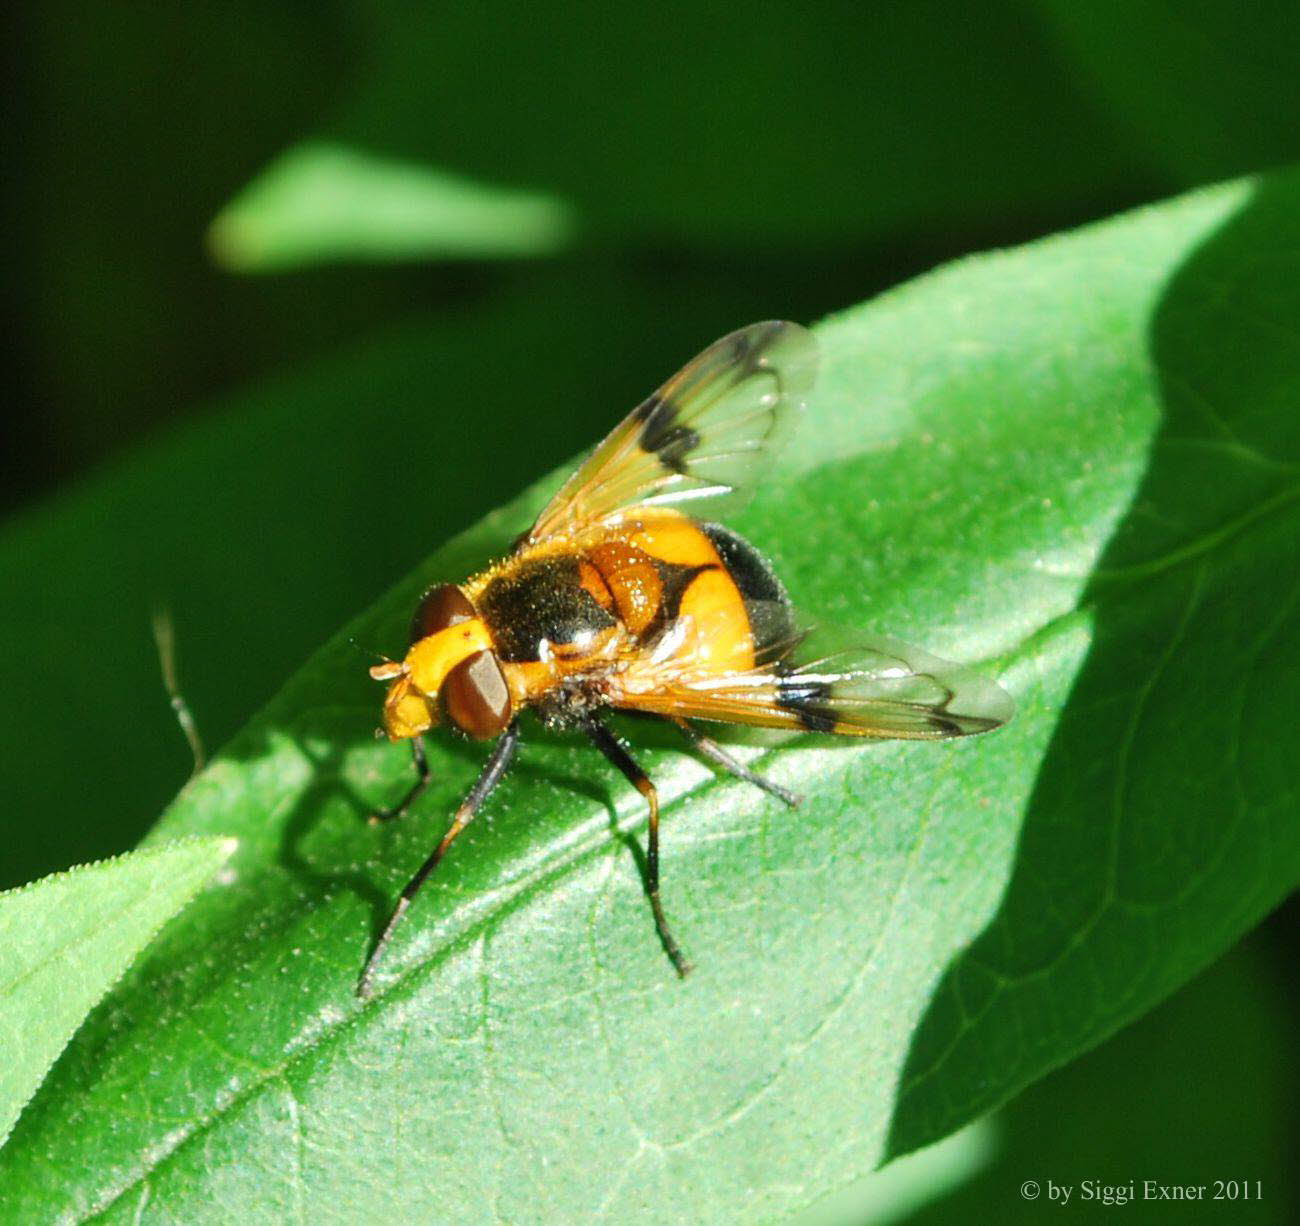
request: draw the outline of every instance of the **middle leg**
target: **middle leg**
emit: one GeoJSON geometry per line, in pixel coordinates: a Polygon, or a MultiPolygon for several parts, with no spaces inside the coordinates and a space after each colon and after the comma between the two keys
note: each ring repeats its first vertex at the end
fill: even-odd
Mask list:
{"type": "Polygon", "coordinates": [[[646,799],[649,809],[649,819],[646,861],[646,886],[658,934],[665,950],[679,976],[684,977],[693,969],[684,956],[667,923],[660,900],[659,881],[659,808],[657,792],[653,783],[607,726],[596,717],[588,717],[582,725],[594,745],[646,799]]]}

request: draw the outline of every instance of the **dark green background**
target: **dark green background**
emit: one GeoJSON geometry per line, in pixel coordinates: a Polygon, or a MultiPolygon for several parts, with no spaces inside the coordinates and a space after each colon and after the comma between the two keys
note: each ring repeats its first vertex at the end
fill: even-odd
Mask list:
{"type": "MultiPolygon", "coordinates": [[[[327,635],[448,536],[578,449],[709,339],[754,318],[816,319],[953,256],[1031,238],[1226,176],[1300,160],[1300,26],[1292,6],[1045,0],[958,6],[930,1],[783,6],[254,3],[162,7],[53,1],[7,12],[13,102],[6,130],[10,390],[0,450],[0,572],[6,577],[2,886],[132,845],[185,777],[188,758],[159,684],[147,616],[158,599],[174,611],[184,686],[210,747],[229,737],[327,635]],[[558,196],[572,205],[582,229],[567,253],[535,262],[331,266],[272,276],[232,277],[209,262],[202,237],[216,211],[281,150],[313,136],[558,196]]],[[[1264,948],[1294,1009],[1294,912],[1274,920],[1264,948]]]]}

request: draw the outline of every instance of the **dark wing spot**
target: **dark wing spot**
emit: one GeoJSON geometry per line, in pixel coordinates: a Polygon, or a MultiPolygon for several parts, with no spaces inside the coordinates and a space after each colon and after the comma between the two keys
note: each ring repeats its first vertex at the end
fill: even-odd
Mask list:
{"type": "Polygon", "coordinates": [[[761,353],[752,343],[748,333],[740,333],[733,339],[731,361],[738,377],[743,378],[753,373],[761,359],[761,353]]]}
{"type": "Polygon", "coordinates": [[[734,384],[761,372],[766,374],[780,385],[780,373],[778,369],[764,366],[764,362],[773,345],[787,330],[783,323],[775,322],[762,329],[747,329],[733,339],[731,363],[734,384]]]}
{"type": "Polygon", "coordinates": [[[963,728],[962,724],[952,719],[937,715],[931,715],[928,719],[929,725],[938,732],[946,736],[954,736],[961,735],[963,728]]]}
{"type": "Polygon", "coordinates": [[[814,732],[833,732],[837,721],[832,705],[832,687],[828,682],[793,676],[781,678],[778,690],[778,704],[793,713],[805,729],[814,732]]]}
{"type": "Polygon", "coordinates": [[[688,460],[692,452],[699,446],[700,436],[695,430],[684,426],[674,426],[660,445],[653,450],[664,466],[679,474],[686,474],[688,469],[688,460]]]}
{"type": "Polygon", "coordinates": [[[801,725],[810,732],[833,733],[836,727],[836,718],[832,715],[816,709],[798,709],[796,714],[801,725]]]}
{"type": "Polygon", "coordinates": [[[693,428],[677,423],[678,409],[671,400],[662,398],[656,394],[650,397],[637,408],[635,416],[643,423],[638,445],[646,452],[656,455],[665,467],[680,474],[686,474],[688,457],[700,444],[700,436],[693,428]]]}

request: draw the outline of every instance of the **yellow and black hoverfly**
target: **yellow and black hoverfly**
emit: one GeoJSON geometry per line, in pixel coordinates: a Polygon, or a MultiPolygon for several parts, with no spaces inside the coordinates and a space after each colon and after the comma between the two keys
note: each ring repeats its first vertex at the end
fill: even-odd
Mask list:
{"type": "Polygon", "coordinates": [[[462,583],[430,587],[414,612],[406,658],[373,667],[371,677],[389,682],[383,721],[390,741],[410,741],[418,777],[403,801],[374,820],[401,815],[429,782],[421,736],[440,722],[496,746],[438,845],[406,886],[360,977],[358,992],[367,995],[375,967],[413,897],[508,769],[518,746],[521,713],[531,707],[548,726],[581,731],[647,800],[649,811],[646,887],[660,939],[679,975],[690,969],[666,922],[659,895],[659,808],[655,786],[603,719],[610,709],[653,715],[675,724],[703,757],[793,806],[797,797],[745,767],[690,722],[700,720],[876,738],[941,739],[989,731],[1010,719],[1012,700],[996,683],[892,640],[857,635],[850,645],[811,660],[784,586],[764,557],[735,531],[678,510],[714,497],[743,495],[759,481],[781,441],[798,421],[817,372],[817,346],[810,332],[790,322],[763,322],[741,329],[716,342],[629,414],[570,477],[506,558],[462,583]]]}

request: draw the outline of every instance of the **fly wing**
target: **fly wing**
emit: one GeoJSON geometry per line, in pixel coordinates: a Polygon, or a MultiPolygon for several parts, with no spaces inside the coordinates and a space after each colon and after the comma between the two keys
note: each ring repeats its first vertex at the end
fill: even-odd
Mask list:
{"type": "Polygon", "coordinates": [[[616,706],[667,716],[885,739],[945,739],[987,732],[1009,721],[1014,711],[1013,699],[1000,685],[969,669],[891,639],[859,635],[834,650],[816,651],[817,636],[802,636],[768,645],[752,669],[719,672],[707,659],[708,629],[704,626],[680,630],[681,650],[661,647],[630,663],[613,682],[612,700],[616,706]]]}
{"type": "Polygon", "coordinates": [[[809,730],[856,736],[908,739],[944,739],[987,732],[1011,720],[1015,703],[999,684],[968,668],[941,659],[915,647],[884,637],[861,637],[856,644],[798,665],[778,678],[777,688],[780,705],[794,711],[801,726],[809,730]]]}
{"type": "Polygon", "coordinates": [[[744,327],[714,343],[635,409],[598,446],[541,513],[525,540],[529,544],[561,532],[573,532],[632,505],[666,505],[751,491],[803,405],[817,373],[817,346],[812,334],[794,322],[770,321],[744,327]]]}

